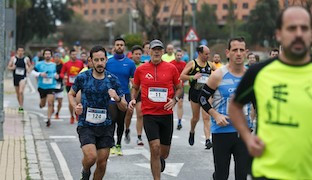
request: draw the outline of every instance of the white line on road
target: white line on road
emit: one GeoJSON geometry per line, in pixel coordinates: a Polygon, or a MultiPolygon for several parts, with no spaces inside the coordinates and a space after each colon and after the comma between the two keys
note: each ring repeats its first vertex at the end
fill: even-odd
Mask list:
{"type": "Polygon", "coordinates": [[[50,139],[71,139],[78,138],[76,136],[49,136],[50,139]]]}
{"type": "Polygon", "coordinates": [[[30,90],[31,88],[31,93],[35,93],[36,91],[29,77],[27,77],[27,85],[28,83],[30,90]]]}
{"type": "Polygon", "coordinates": [[[65,180],[73,180],[73,178],[67,165],[66,161],[57,144],[52,142],[53,143],[50,143],[51,146],[59,162],[63,175],[65,180]]]}

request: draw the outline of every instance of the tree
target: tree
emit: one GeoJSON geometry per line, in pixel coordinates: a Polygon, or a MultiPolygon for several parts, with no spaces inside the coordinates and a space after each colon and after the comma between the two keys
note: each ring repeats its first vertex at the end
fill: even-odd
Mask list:
{"type": "Polygon", "coordinates": [[[67,0],[64,4],[62,0],[53,0],[55,1],[47,0],[18,0],[17,5],[17,44],[24,44],[31,40],[35,36],[41,39],[46,37],[50,34],[55,32],[57,28],[56,23],[57,21],[66,22],[70,21],[71,16],[73,13],[69,6],[75,1],[71,0],[67,0]]]}
{"type": "Polygon", "coordinates": [[[275,27],[276,23],[275,21],[278,15],[279,11],[279,2],[276,0],[258,0],[255,9],[252,10],[249,17],[247,22],[244,26],[245,31],[249,32],[252,38],[252,43],[255,44],[262,44],[265,40],[269,42],[269,45],[273,45],[274,43],[275,27]]]}

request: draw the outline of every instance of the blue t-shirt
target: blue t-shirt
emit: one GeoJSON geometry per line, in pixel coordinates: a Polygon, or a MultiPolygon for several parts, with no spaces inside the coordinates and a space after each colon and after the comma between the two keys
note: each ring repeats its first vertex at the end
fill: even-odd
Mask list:
{"type": "Polygon", "coordinates": [[[78,126],[108,126],[112,124],[111,116],[109,110],[108,112],[108,107],[110,99],[108,92],[109,89],[114,89],[119,97],[124,96],[118,78],[106,70],[104,79],[97,79],[92,76],[93,68],[79,74],[75,80],[74,84],[73,84],[72,88],[76,93],[81,89],[81,103],[83,107],[83,111],[81,115],[79,115],[79,119],[78,126]],[[98,123],[94,123],[90,121],[86,121],[87,111],[88,109],[89,115],[95,115],[91,113],[102,111],[100,113],[104,113],[106,117],[104,122],[98,123]]]}
{"type": "Polygon", "coordinates": [[[135,63],[124,55],[123,58],[119,59],[116,58],[116,54],[115,56],[109,59],[106,65],[106,70],[117,76],[121,84],[122,90],[125,94],[130,94],[129,85],[129,78],[133,78],[134,77],[134,73],[136,69],[135,63]]]}
{"type": "Polygon", "coordinates": [[[144,55],[144,53],[141,57],[141,62],[143,63],[151,60],[151,56],[149,55],[144,55]]]}
{"type": "MultiPolygon", "coordinates": [[[[220,84],[217,88],[213,96],[213,108],[219,113],[224,115],[229,116],[229,103],[235,92],[237,87],[238,86],[240,82],[242,77],[237,77],[231,74],[228,70],[226,66],[224,66],[221,68],[223,75],[223,77],[220,84]]],[[[211,121],[211,132],[214,133],[228,133],[237,132],[230,119],[227,119],[229,123],[227,126],[221,126],[217,125],[216,121],[212,116],[211,121]]],[[[252,128],[252,124],[250,116],[251,104],[248,104],[244,106],[244,113],[246,117],[248,124],[249,127],[252,128]]]]}
{"type": "Polygon", "coordinates": [[[45,89],[55,89],[57,83],[55,78],[56,72],[56,64],[52,62],[40,61],[35,65],[35,66],[34,70],[41,73],[44,72],[47,74],[47,77],[44,78],[40,76],[38,78],[38,88],[45,89]]]}

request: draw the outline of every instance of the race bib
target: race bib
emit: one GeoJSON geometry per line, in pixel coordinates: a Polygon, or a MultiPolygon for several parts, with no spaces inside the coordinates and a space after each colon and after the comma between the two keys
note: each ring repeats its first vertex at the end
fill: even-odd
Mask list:
{"type": "Polygon", "coordinates": [[[53,83],[53,79],[48,77],[45,78],[44,77],[42,82],[44,83],[42,84],[52,84],[53,83]]]}
{"type": "Polygon", "coordinates": [[[24,68],[16,67],[15,72],[16,75],[24,75],[25,71],[25,69],[24,68]]]}
{"type": "Polygon", "coordinates": [[[89,108],[88,106],[86,116],[86,121],[91,123],[96,124],[102,123],[106,120],[107,116],[107,110],[105,109],[89,108]]]}
{"type": "Polygon", "coordinates": [[[56,87],[56,89],[61,89],[61,83],[59,82],[57,82],[56,87]]]}
{"type": "MultiPolygon", "coordinates": [[[[246,106],[243,106],[243,112],[246,117],[248,114],[248,105],[244,105],[246,106]]],[[[229,106],[231,99],[232,98],[227,98],[227,112],[225,113],[229,114],[229,106]]]]}
{"type": "Polygon", "coordinates": [[[167,102],[168,93],[168,89],[166,88],[162,88],[152,87],[148,89],[148,97],[151,101],[156,102],[167,102]]]}
{"type": "Polygon", "coordinates": [[[197,83],[206,84],[207,80],[208,82],[209,75],[207,74],[200,74],[202,75],[198,80],[197,78],[197,83]]]}
{"type": "Polygon", "coordinates": [[[69,83],[74,83],[75,82],[76,76],[69,76],[69,83]]]}

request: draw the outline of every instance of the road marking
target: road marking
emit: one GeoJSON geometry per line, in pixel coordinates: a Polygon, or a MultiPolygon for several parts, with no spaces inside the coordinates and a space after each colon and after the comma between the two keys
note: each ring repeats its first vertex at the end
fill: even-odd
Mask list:
{"type": "Polygon", "coordinates": [[[65,180],[73,180],[73,178],[67,165],[66,161],[57,144],[53,142],[51,143],[50,144],[59,162],[63,175],[65,180]]]}
{"type": "Polygon", "coordinates": [[[172,138],[175,139],[179,139],[179,136],[173,135],[172,138]]]}
{"type": "MultiPolygon", "coordinates": [[[[174,177],[177,177],[182,168],[184,164],[185,163],[166,163],[166,167],[163,173],[174,177]]],[[[145,168],[150,169],[150,164],[148,163],[135,163],[135,165],[145,168]]]]}
{"type": "Polygon", "coordinates": [[[36,91],[29,77],[27,77],[27,84],[28,84],[31,91],[30,93],[32,93],[32,94],[36,92],[36,91]]]}
{"type": "Polygon", "coordinates": [[[50,139],[74,139],[78,137],[75,136],[49,136],[50,139]]]}

